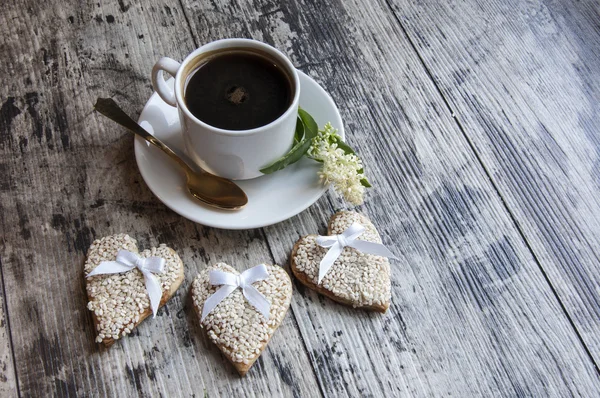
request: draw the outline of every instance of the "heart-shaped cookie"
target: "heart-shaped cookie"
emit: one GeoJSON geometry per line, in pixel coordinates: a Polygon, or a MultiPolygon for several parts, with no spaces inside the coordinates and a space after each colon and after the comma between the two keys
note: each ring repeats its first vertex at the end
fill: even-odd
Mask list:
{"type": "MultiPolygon", "coordinates": [[[[211,341],[216,344],[225,356],[234,366],[241,376],[244,376],[262,352],[272,336],[283,320],[291,301],[292,293],[292,285],[288,274],[280,266],[266,265],[268,272],[268,278],[252,284],[267,300],[270,304],[269,316],[268,320],[245,298],[241,288],[237,288],[221,301],[200,323],[211,341]]],[[[224,263],[219,263],[202,271],[193,281],[191,292],[194,307],[201,320],[204,304],[207,299],[217,291],[221,286],[212,285],[209,281],[209,274],[211,270],[218,270],[236,275],[240,275],[238,271],[224,263]]]]}
{"type": "MultiPolygon", "coordinates": [[[[97,275],[86,278],[86,289],[89,301],[88,309],[92,311],[97,334],[96,341],[110,347],[118,339],[128,334],[147,317],[152,314],[150,301],[143,274],[138,268],[133,269],[120,273],[97,275]]],[[[139,258],[160,257],[165,260],[164,272],[153,274],[160,283],[162,293],[159,306],[163,306],[173,295],[184,279],[183,263],[175,251],[162,243],[158,248],[153,248],[139,253],[139,258]]],[[[94,241],[88,251],[87,259],[83,268],[86,276],[103,262],[114,262],[120,249],[138,254],[138,249],[135,240],[126,234],[120,234],[102,238],[94,241]]]]}
{"type": "MultiPolygon", "coordinates": [[[[329,249],[317,245],[317,235],[308,235],[298,240],[293,249],[290,260],[292,272],[299,281],[308,287],[340,303],[354,307],[381,312],[385,312],[389,308],[391,297],[390,266],[388,259],[380,256],[363,253],[352,247],[344,247],[341,253],[320,283],[318,283],[319,267],[321,261],[329,249]]],[[[330,219],[328,227],[328,235],[340,235],[355,222],[361,225],[366,229],[357,239],[381,244],[381,239],[376,229],[367,217],[359,213],[348,211],[343,211],[335,214],[330,219]]]]}

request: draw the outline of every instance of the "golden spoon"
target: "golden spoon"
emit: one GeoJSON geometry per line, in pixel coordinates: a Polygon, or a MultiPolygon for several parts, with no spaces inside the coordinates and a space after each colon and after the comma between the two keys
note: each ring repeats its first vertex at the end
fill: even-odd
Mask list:
{"type": "Polygon", "coordinates": [[[240,209],[247,204],[248,199],[244,191],[231,181],[227,179],[213,175],[205,171],[196,172],[185,162],[180,158],[167,146],[157,138],[153,136],[132,119],[110,98],[98,98],[94,108],[99,112],[159,148],[173,159],[184,169],[187,179],[186,185],[190,193],[197,199],[207,204],[221,209],[234,210],[240,209]]]}

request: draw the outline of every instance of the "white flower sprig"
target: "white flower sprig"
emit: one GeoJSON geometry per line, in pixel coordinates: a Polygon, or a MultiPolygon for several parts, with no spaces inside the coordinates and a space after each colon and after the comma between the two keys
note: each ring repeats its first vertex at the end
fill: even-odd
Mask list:
{"type": "Polygon", "coordinates": [[[335,128],[328,122],[312,140],[312,144],[306,153],[308,157],[323,163],[322,169],[318,172],[321,180],[327,183],[332,183],[336,191],[340,194],[350,203],[354,205],[359,205],[363,203],[365,188],[370,186],[364,175],[364,171],[361,159],[346,145],[338,145],[342,141],[335,128]]]}
{"type": "Polygon", "coordinates": [[[306,156],[323,164],[318,173],[321,180],[325,183],[332,183],[336,191],[343,196],[345,200],[354,205],[363,204],[365,189],[371,186],[365,176],[362,162],[353,149],[344,142],[329,122],[320,131],[315,121],[305,110],[299,108],[299,115],[296,128],[294,146],[288,153],[269,166],[260,170],[266,175],[282,169],[306,156]]]}

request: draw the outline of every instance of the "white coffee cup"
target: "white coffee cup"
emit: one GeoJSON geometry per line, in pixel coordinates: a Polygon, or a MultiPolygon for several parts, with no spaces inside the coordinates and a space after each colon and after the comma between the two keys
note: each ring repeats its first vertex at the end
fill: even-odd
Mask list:
{"type": "Polygon", "coordinates": [[[300,87],[298,73],[288,58],[278,50],[264,43],[248,39],[223,39],[206,44],[189,54],[182,63],[167,57],[161,58],[154,66],[152,73],[152,83],[155,90],[166,103],[178,108],[186,154],[203,169],[219,176],[237,180],[251,179],[262,175],[260,170],[286,154],[293,144],[300,94],[300,87]],[[225,49],[251,49],[258,50],[270,57],[285,70],[292,83],[293,99],[288,109],[277,119],[263,126],[247,130],[226,130],[212,126],[196,118],[186,106],[184,96],[187,77],[196,70],[197,66],[206,61],[207,53],[225,49]],[[163,70],[175,77],[174,91],[167,85],[162,75],[163,70]]]}

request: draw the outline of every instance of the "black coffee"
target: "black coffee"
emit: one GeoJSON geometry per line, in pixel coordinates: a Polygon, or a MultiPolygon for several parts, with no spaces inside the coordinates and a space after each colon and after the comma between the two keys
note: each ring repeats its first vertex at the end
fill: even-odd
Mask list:
{"type": "Polygon", "coordinates": [[[245,130],[263,126],[275,120],[289,108],[293,99],[292,85],[285,71],[271,59],[256,52],[237,50],[210,55],[188,78],[185,93],[185,101],[188,108],[195,117],[214,127],[230,130],[245,130]]]}

